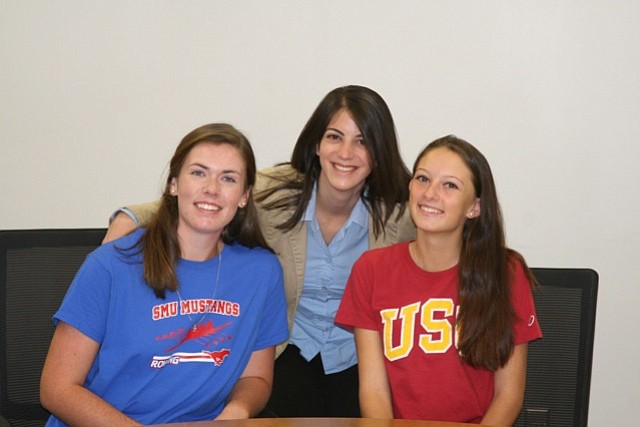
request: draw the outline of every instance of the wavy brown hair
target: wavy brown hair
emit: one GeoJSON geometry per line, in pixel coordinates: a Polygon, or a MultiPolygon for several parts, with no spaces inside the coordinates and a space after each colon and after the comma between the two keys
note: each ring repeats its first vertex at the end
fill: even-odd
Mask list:
{"type": "Polygon", "coordinates": [[[394,122],[388,106],[380,95],[367,87],[352,85],[337,88],[328,93],[321,101],[302,130],[297,140],[289,163],[298,173],[298,177],[294,179],[275,177],[283,182],[256,195],[256,200],[261,203],[280,190],[296,190],[290,195],[277,198],[264,204],[265,210],[293,208],[293,214],[277,228],[287,232],[298,224],[303,215],[321,171],[319,159],[316,153],[316,149],[334,115],[341,110],[347,110],[362,133],[363,139],[372,161],[372,170],[365,183],[361,195],[373,219],[374,233],[377,237],[382,232],[396,205],[400,204],[399,218],[404,211],[408,195],[408,186],[411,176],[401,157],[399,150],[394,122]]]}
{"type": "MultiPolygon", "coordinates": [[[[164,298],[165,290],[176,291],[179,286],[175,269],[181,253],[177,232],[179,214],[177,197],[170,195],[170,184],[172,179],[179,176],[187,156],[191,150],[199,144],[230,145],[238,151],[245,163],[245,192],[255,184],[256,170],[254,153],[248,140],[242,133],[229,124],[221,123],[214,123],[202,126],[192,131],[185,136],[177,147],[169,165],[169,172],[158,210],[148,223],[147,229],[137,243],[143,257],[144,280],[154,291],[157,297],[164,298]]],[[[270,249],[263,236],[258,224],[257,213],[250,190],[245,208],[239,208],[231,221],[224,229],[221,236],[224,243],[232,243],[237,242],[248,247],[258,246],[270,249]]]]}
{"type": "Polygon", "coordinates": [[[465,221],[462,234],[462,246],[459,263],[459,280],[458,291],[460,310],[457,318],[459,334],[458,349],[463,359],[470,365],[477,368],[484,368],[494,371],[505,365],[511,356],[515,347],[513,327],[516,316],[511,300],[511,285],[514,279],[515,263],[521,264],[532,287],[537,283],[522,255],[506,246],[503,218],[492,173],[489,164],[483,154],[468,142],[450,134],[432,142],[419,154],[413,168],[414,173],[421,159],[430,151],[437,148],[445,148],[457,154],[463,161],[471,172],[476,197],[480,199],[480,216],[465,221]]]}

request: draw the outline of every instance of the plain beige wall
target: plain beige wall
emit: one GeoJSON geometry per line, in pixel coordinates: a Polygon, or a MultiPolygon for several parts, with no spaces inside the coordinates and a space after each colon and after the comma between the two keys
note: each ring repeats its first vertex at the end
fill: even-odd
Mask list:
{"type": "Polygon", "coordinates": [[[638,338],[640,215],[640,3],[636,1],[344,1],[111,1],[107,2],[0,0],[0,186],[1,190],[0,228],[104,227],[111,210],[123,204],[154,199],[158,195],[166,164],[180,138],[193,128],[211,121],[228,121],[245,131],[254,144],[260,168],[288,158],[299,131],[323,95],[336,86],[353,83],[373,87],[388,101],[395,118],[406,163],[410,164],[425,143],[451,132],[479,146],[492,164],[503,204],[510,245],[522,251],[532,266],[591,267],[600,272],[600,285],[589,423],[594,426],[638,424],[640,346],[638,338]]]}

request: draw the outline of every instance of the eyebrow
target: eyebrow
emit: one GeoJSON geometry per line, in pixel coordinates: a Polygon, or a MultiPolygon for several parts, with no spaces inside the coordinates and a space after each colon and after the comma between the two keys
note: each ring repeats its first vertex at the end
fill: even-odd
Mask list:
{"type": "MultiPolygon", "coordinates": [[[[444,178],[453,179],[454,179],[464,185],[464,181],[460,178],[457,177],[453,175],[445,175],[444,178]]],[[[416,169],[416,173],[418,173],[420,171],[427,172],[425,173],[430,173],[429,170],[419,167],[416,169]]]]}
{"type": "Polygon", "coordinates": [[[345,133],[338,129],[330,127],[327,127],[326,131],[333,131],[338,133],[342,135],[345,135],[345,133]]]}
{"type": "MultiPolygon", "coordinates": [[[[345,133],[342,131],[336,128],[331,127],[327,127],[326,131],[333,131],[340,134],[340,135],[345,136],[345,133]]],[[[356,133],[356,137],[360,137],[363,138],[363,137],[362,133],[358,133],[357,135],[356,133]]]]}
{"type": "MultiPolygon", "coordinates": [[[[194,167],[198,167],[206,170],[210,170],[210,168],[209,167],[197,162],[195,162],[190,164],[187,166],[194,167]]],[[[236,174],[241,175],[241,172],[237,170],[231,169],[226,169],[221,171],[221,173],[226,174],[236,174]]]]}

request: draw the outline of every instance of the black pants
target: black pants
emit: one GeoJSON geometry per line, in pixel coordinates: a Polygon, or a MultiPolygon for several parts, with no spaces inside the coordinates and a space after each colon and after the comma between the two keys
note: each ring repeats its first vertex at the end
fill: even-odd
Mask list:
{"type": "Polygon", "coordinates": [[[308,362],[300,355],[300,351],[296,346],[289,344],[285,350],[275,361],[273,389],[267,410],[280,417],[360,417],[358,393],[358,376],[357,365],[344,371],[332,374],[325,374],[320,354],[308,362]]]}

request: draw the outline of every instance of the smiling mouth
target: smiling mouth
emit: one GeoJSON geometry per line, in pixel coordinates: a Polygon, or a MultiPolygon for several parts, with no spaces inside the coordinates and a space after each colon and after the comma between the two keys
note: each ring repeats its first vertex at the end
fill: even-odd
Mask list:
{"type": "Polygon", "coordinates": [[[442,210],[434,208],[427,206],[419,206],[420,211],[421,211],[428,214],[442,214],[443,212],[442,210]]]}
{"type": "Polygon", "coordinates": [[[334,168],[341,172],[351,172],[355,170],[357,168],[354,166],[346,166],[334,163],[334,168]]]}
{"type": "Polygon", "coordinates": [[[216,205],[204,203],[197,203],[195,204],[197,208],[207,211],[218,211],[222,208],[216,205]]]}

